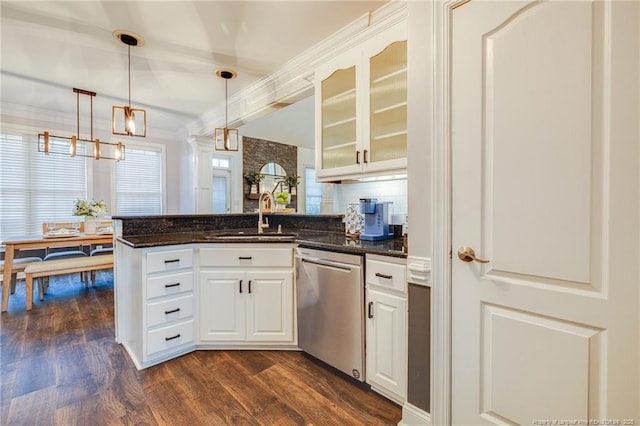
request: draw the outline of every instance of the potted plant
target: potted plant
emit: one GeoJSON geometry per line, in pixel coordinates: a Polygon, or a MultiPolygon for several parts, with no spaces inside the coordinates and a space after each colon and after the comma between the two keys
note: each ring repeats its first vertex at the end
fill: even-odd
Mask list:
{"type": "Polygon", "coordinates": [[[78,199],[74,202],[74,209],[73,216],[85,216],[85,223],[84,232],[87,234],[96,234],[96,217],[105,215],[108,211],[106,204],[103,200],[97,201],[92,200],[90,201],[78,199]]]}
{"type": "Polygon", "coordinates": [[[292,175],[284,178],[284,182],[289,186],[289,191],[291,195],[296,195],[297,191],[297,187],[300,182],[301,177],[298,175],[292,175]]]}
{"type": "Polygon", "coordinates": [[[250,186],[250,194],[254,194],[258,193],[258,186],[261,181],[265,178],[265,176],[259,172],[251,171],[252,172],[247,172],[244,176],[250,186]]]}
{"type": "Polygon", "coordinates": [[[284,209],[289,202],[290,198],[290,194],[287,192],[283,191],[281,192],[277,192],[275,193],[276,197],[276,207],[279,209],[284,209]]]}

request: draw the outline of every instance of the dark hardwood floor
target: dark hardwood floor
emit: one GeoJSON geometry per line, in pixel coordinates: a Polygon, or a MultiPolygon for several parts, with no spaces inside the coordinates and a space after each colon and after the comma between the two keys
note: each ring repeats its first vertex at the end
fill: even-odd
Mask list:
{"type": "Polygon", "coordinates": [[[401,420],[401,407],[346,378],[333,373],[299,352],[277,351],[198,351],[138,372],[122,347],[114,342],[113,307],[113,286],[110,272],[98,272],[98,286],[85,290],[77,275],[52,278],[48,295],[43,302],[34,301],[34,310],[28,313],[24,309],[24,281],[19,282],[16,294],[10,297],[9,310],[0,317],[0,425],[219,425],[234,424],[267,425],[369,425],[395,424],[401,420]]]}

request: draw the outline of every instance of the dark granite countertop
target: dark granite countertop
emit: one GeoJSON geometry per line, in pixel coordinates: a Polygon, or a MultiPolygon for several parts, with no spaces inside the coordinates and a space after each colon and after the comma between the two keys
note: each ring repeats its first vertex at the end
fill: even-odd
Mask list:
{"type": "MultiPolygon", "coordinates": [[[[289,238],[274,240],[260,239],[254,228],[250,229],[241,229],[213,231],[206,231],[167,233],[160,233],[144,235],[134,235],[118,238],[119,242],[134,248],[144,248],[171,245],[202,243],[243,243],[247,244],[278,243],[298,244],[303,247],[328,250],[352,254],[376,254],[388,256],[406,258],[407,255],[403,247],[403,239],[399,237],[393,239],[377,241],[368,241],[346,238],[343,233],[297,229],[291,231],[294,235],[289,238]],[[216,235],[244,232],[249,238],[241,240],[224,240],[215,238],[216,235]]],[[[275,230],[269,230],[266,235],[275,235],[275,230]]]]}

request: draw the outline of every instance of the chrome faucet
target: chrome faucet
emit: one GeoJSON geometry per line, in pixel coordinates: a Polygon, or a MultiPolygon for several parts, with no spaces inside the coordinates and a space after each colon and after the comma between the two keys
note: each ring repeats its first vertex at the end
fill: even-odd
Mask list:
{"type": "Polygon", "coordinates": [[[263,224],[263,211],[262,207],[264,198],[266,197],[270,200],[269,204],[271,213],[273,213],[274,205],[274,200],[272,194],[268,192],[262,192],[259,197],[258,206],[259,212],[259,216],[257,226],[258,234],[264,233],[264,229],[269,227],[268,218],[266,218],[266,222],[263,224]]]}

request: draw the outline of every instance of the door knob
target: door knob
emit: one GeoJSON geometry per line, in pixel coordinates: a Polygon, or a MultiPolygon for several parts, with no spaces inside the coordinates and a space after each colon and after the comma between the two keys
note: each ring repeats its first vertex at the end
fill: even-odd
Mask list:
{"type": "Polygon", "coordinates": [[[474,251],[471,247],[464,246],[459,249],[457,254],[458,254],[459,259],[465,262],[469,262],[474,261],[481,263],[488,263],[491,261],[489,260],[485,260],[477,258],[474,251]]]}

